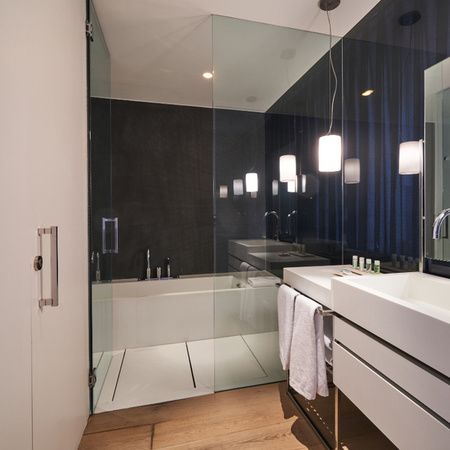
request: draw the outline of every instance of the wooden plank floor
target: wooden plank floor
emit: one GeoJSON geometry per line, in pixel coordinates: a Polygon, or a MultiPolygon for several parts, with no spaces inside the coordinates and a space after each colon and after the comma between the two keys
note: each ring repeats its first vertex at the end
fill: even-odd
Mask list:
{"type": "Polygon", "coordinates": [[[260,449],[281,450],[300,449],[323,450],[323,446],[303,419],[296,416],[285,394],[285,383],[280,383],[241,389],[151,406],[147,406],[99,414],[91,417],[78,450],[114,450],[187,449],[198,450],[227,449],[260,449]]]}

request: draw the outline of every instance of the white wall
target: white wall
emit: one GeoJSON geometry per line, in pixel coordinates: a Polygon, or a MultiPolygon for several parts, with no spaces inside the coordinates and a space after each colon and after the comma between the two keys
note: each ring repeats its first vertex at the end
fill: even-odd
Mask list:
{"type": "Polygon", "coordinates": [[[85,40],[84,31],[85,9],[84,0],[42,0],[37,2],[16,0],[3,3],[0,17],[2,68],[0,72],[0,246],[2,253],[0,260],[1,287],[0,312],[0,449],[26,450],[32,447],[32,414],[34,425],[34,450],[65,450],[76,449],[88,415],[87,375],[88,371],[87,186],[85,40]],[[60,233],[59,257],[60,308],[47,308],[41,313],[37,307],[37,275],[32,268],[32,261],[37,252],[36,230],[38,226],[58,225],[60,233]]]}

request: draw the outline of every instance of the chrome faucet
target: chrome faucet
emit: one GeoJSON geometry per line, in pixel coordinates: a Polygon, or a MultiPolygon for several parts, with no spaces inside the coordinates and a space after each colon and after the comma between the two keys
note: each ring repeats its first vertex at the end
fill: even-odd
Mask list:
{"type": "Polygon", "coordinates": [[[450,217],[450,208],[448,208],[441,211],[441,212],[436,218],[433,224],[433,231],[432,236],[434,240],[440,239],[442,234],[442,226],[444,222],[447,217],[450,217]]]}
{"type": "Polygon", "coordinates": [[[292,226],[291,219],[298,214],[296,210],[292,210],[287,216],[288,222],[288,233],[291,234],[291,224],[292,226]]]}
{"type": "MultiPolygon", "coordinates": [[[[276,211],[272,210],[273,211],[266,211],[264,215],[264,220],[268,219],[266,218],[272,215],[276,218],[276,223],[275,234],[274,239],[276,240],[278,239],[279,231],[279,217],[276,211]]],[[[264,238],[266,237],[265,235],[264,238]]]]}
{"type": "Polygon", "coordinates": [[[150,249],[147,249],[147,255],[146,253],[147,261],[146,278],[147,280],[151,279],[151,272],[150,255],[150,249]]]}

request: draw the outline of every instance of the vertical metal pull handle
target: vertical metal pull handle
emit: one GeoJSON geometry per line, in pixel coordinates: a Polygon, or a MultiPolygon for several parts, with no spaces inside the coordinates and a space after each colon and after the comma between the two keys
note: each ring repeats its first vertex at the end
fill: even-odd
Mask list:
{"type": "Polygon", "coordinates": [[[102,217],[102,254],[118,254],[118,217],[112,218],[108,218],[102,217]],[[107,246],[106,239],[107,230],[106,232],[107,224],[113,224],[114,230],[112,234],[114,237],[114,243],[109,247],[107,246]]]}
{"type": "MultiPolygon", "coordinates": [[[[58,226],[52,226],[48,228],[39,228],[38,231],[40,250],[40,254],[42,255],[43,251],[43,235],[50,235],[50,298],[44,298],[43,291],[43,274],[41,270],[41,275],[39,307],[49,306],[56,307],[59,305],[58,283],[58,226]]],[[[45,264],[43,260],[42,256],[38,256],[35,260],[35,269],[40,271],[45,264]]]]}

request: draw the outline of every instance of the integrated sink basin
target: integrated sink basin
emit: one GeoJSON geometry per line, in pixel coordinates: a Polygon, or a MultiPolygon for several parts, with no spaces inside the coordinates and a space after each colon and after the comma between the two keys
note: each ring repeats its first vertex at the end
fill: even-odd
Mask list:
{"type": "Polygon", "coordinates": [[[448,377],[450,377],[450,280],[423,273],[422,272],[364,276],[357,276],[333,280],[333,308],[339,314],[448,377]]]}

